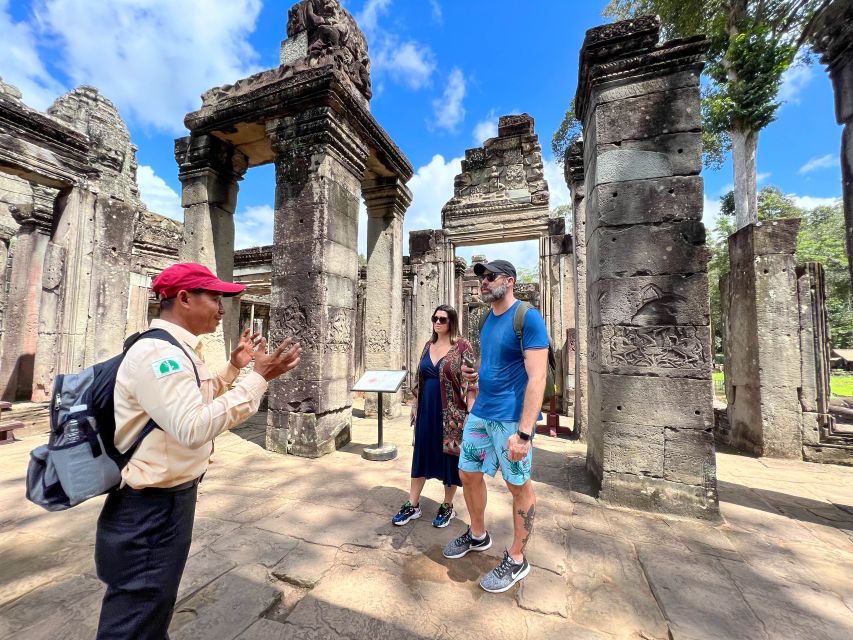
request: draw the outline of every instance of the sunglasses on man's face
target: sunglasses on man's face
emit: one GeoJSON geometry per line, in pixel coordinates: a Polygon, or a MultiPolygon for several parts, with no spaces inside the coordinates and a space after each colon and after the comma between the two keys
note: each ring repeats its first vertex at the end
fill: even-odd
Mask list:
{"type": "Polygon", "coordinates": [[[479,277],[481,281],[493,282],[504,274],[489,273],[485,273],[479,277]]]}
{"type": "Polygon", "coordinates": [[[434,323],[443,324],[441,325],[447,324],[449,320],[446,316],[442,317],[438,316],[433,316],[432,318],[432,322],[434,323]]]}

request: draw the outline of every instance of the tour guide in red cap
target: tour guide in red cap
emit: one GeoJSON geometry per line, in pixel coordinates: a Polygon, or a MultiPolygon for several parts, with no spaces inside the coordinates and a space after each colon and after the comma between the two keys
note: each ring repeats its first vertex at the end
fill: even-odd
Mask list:
{"type": "Polygon", "coordinates": [[[177,344],[146,333],[129,348],[117,372],[114,399],[116,424],[115,445],[123,453],[139,442],[123,472],[120,490],[109,493],[98,522],[95,555],[98,576],[107,586],[102,605],[97,638],[102,639],[167,639],[167,631],[191,542],[198,483],[208,467],[215,436],[240,424],[256,412],[269,381],[294,368],[300,361],[301,347],[288,338],[269,355],[265,339],[244,329],[226,367],[217,373],[209,371],[201,355],[200,335],[213,332],[224,315],[221,297],[237,295],[245,286],[222,281],[203,265],[183,262],[167,268],[151,284],[160,302],[160,317],[152,321],[151,328],[166,331],[177,344]],[[236,382],[240,370],[254,360],[253,370],[236,382]]]}

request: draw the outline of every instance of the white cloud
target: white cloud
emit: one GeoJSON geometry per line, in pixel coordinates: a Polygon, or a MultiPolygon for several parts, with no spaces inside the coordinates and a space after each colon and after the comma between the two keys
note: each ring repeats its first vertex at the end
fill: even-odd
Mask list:
{"type": "Polygon", "coordinates": [[[476,124],[473,130],[473,137],[474,141],[477,146],[482,146],[486,139],[498,136],[498,116],[493,108],[485,118],[476,124]]]}
{"type": "Polygon", "coordinates": [[[443,15],[440,0],[430,0],[430,4],[432,12],[433,20],[440,23],[442,20],[443,15]]]}
{"type": "MultiPolygon", "coordinates": [[[[544,160],[544,175],[549,187],[550,199],[550,209],[553,210],[562,205],[571,205],[572,201],[571,194],[566,183],[562,167],[554,161],[548,160],[544,160]]],[[[567,232],[571,233],[570,228],[567,232]]]]}
{"type": "Polygon", "coordinates": [[[814,75],[813,67],[805,62],[798,60],[782,75],[782,83],[778,95],[779,100],[784,103],[797,104],[800,102],[800,94],[811,81],[814,75]]]}
{"type": "Polygon", "coordinates": [[[787,194],[794,202],[796,206],[808,210],[814,209],[818,207],[831,206],[835,206],[841,202],[841,197],[826,197],[804,196],[799,196],[795,194],[787,194]]]}
{"type": "Polygon", "coordinates": [[[470,266],[473,255],[485,255],[489,260],[502,259],[510,261],[518,270],[524,268],[538,270],[539,266],[539,244],[537,240],[528,240],[505,243],[460,247],[456,249],[456,256],[464,258],[470,266]]]}
{"type": "Polygon", "coordinates": [[[392,36],[386,36],[381,39],[378,51],[374,55],[372,65],[373,72],[388,74],[396,82],[404,85],[411,89],[416,90],[428,85],[436,68],[435,57],[431,49],[427,46],[414,41],[407,41],[400,43],[392,36]]]}
{"type": "Polygon", "coordinates": [[[2,73],[4,82],[17,86],[23,94],[22,100],[29,106],[43,111],[61,94],[65,91],[64,87],[50,75],[40,58],[37,48],[37,37],[31,25],[25,22],[14,22],[8,12],[9,0],[0,0],[0,58],[3,62],[2,73]]]}
{"type": "Polygon", "coordinates": [[[764,173],[758,173],[756,176],[756,180],[757,184],[759,184],[767,180],[772,175],[769,171],[764,173]]]}
{"type": "Polygon", "coordinates": [[[386,12],[392,1],[393,0],[367,0],[362,10],[355,17],[360,28],[368,35],[372,35],[377,31],[379,18],[382,14],[386,12]]]}
{"type": "Polygon", "coordinates": [[[184,114],[200,107],[200,94],[211,87],[233,82],[257,71],[258,55],[247,38],[254,31],[262,0],[118,0],[94,3],[89,0],[35,0],[34,8],[41,35],[59,49],[57,57],[72,84],[92,84],[117,105],[124,117],[169,132],[181,132],[184,114]]]}
{"type": "Polygon", "coordinates": [[[436,69],[435,56],[431,48],[427,45],[414,40],[405,40],[381,27],[380,19],[390,8],[392,0],[368,0],[360,13],[356,15],[356,20],[368,39],[373,79],[377,86],[377,95],[382,93],[382,77],[389,76],[397,83],[414,90],[419,89],[430,84],[432,76],[436,69]]]}
{"type": "Polygon", "coordinates": [[[252,206],[236,214],[235,225],[235,249],[240,249],[273,244],[274,209],[268,205],[252,206]]]}
{"type": "Polygon", "coordinates": [[[435,116],[435,126],[454,133],[465,117],[465,110],[463,104],[466,91],[466,86],[464,74],[459,68],[454,68],[449,75],[442,97],[433,101],[435,116]]]}
{"type": "Polygon", "coordinates": [[[832,168],[840,166],[840,160],[837,154],[828,154],[820,157],[809,159],[798,171],[799,174],[806,174],[818,170],[828,168],[832,168]]]}
{"type": "Polygon", "coordinates": [[[710,232],[715,228],[720,215],[721,215],[721,203],[719,198],[711,199],[710,200],[706,193],[703,198],[703,222],[706,229],[710,232]]]}
{"type": "Polygon", "coordinates": [[[156,175],[152,167],[145,165],[140,165],[137,172],[137,179],[141,199],[146,205],[149,211],[162,215],[180,222],[184,221],[184,213],[181,204],[181,197],[160,177],[156,175]]]}

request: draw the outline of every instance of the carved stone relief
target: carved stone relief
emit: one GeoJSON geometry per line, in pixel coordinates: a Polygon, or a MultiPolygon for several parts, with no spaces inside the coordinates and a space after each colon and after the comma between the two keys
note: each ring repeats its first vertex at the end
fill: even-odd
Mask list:
{"type": "Polygon", "coordinates": [[[708,349],[698,337],[696,328],[691,326],[649,327],[605,326],[594,329],[594,357],[604,366],[625,366],[647,368],[680,369],[704,367],[708,362],[708,349]]]}

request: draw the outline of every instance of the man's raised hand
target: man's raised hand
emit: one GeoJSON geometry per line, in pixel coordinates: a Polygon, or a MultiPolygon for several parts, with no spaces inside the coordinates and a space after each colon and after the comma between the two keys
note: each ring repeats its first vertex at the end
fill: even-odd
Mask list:
{"type": "Polygon", "coordinates": [[[259,348],[255,355],[255,362],[254,371],[263,376],[267,381],[271,381],[296,367],[300,361],[301,355],[301,347],[299,343],[294,343],[291,338],[286,338],[272,353],[266,354],[259,348]]]}

